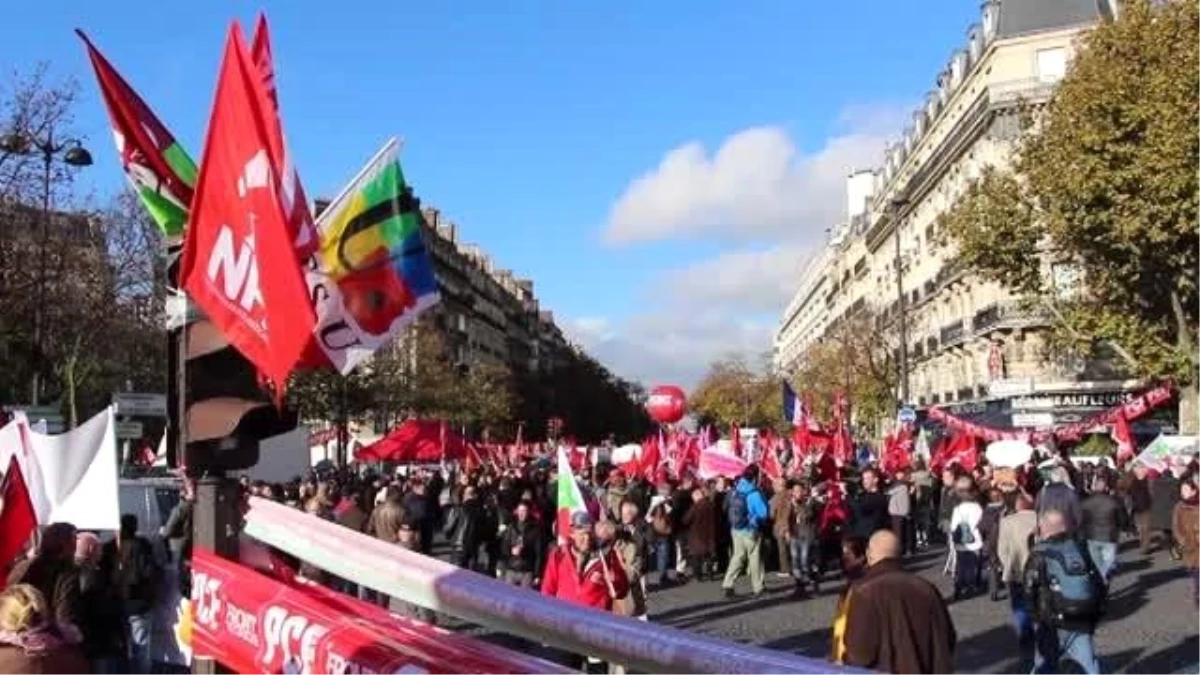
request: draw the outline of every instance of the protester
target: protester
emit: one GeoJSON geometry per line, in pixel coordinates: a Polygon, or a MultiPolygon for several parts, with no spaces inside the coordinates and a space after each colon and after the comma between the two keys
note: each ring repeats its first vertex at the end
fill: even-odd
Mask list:
{"type": "Polygon", "coordinates": [[[1032,668],[1034,644],[1034,626],[1030,607],[1024,590],[1023,581],[1024,570],[1029,557],[1033,539],[1037,530],[1037,520],[1033,500],[1022,492],[1016,497],[1015,512],[1001,519],[997,544],[997,556],[1000,564],[1002,581],[1007,585],[1010,609],[1023,663],[1032,668]]]}
{"type": "Polygon", "coordinates": [[[569,542],[555,547],[549,554],[542,577],[541,594],[605,611],[611,611],[613,601],[623,597],[629,592],[629,583],[619,559],[611,548],[599,548],[593,534],[594,520],[587,512],[575,512],[570,522],[569,542]]]}
{"type": "Polygon", "coordinates": [[[840,592],[832,627],[832,639],[831,660],[838,664],[844,664],[846,652],[845,637],[850,598],[850,592],[854,582],[863,576],[867,563],[867,541],[849,534],[840,544],[840,559],[844,577],[846,582],[840,592]]]}
{"type": "Polygon", "coordinates": [[[48,526],[42,531],[40,541],[33,557],[19,562],[14,566],[7,579],[8,585],[27,584],[37,589],[46,603],[55,623],[62,627],[78,628],[85,621],[80,592],[79,572],[74,562],[77,528],[67,523],[56,523],[48,526]]]}
{"type": "Polygon", "coordinates": [[[1040,539],[1032,550],[1024,571],[1023,585],[1035,622],[1036,655],[1034,672],[1042,673],[1057,672],[1059,661],[1064,657],[1073,661],[1090,674],[1100,673],[1100,668],[1095,655],[1094,632],[1103,610],[1106,592],[1103,578],[1091,560],[1086,547],[1081,545],[1070,528],[1071,517],[1055,509],[1046,509],[1039,514],[1038,523],[1040,539]]]}
{"type": "Polygon", "coordinates": [[[1082,538],[1086,541],[1090,556],[1101,574],[1106,580],[1110,579],[1116,566],[1120,536],[1125,527],[1125,512],[1123,504],[1109,491],[1109,478],[1103,473],[1096,473],[1092,479],[1092,492],[1081,504],[1082,521],[1080,531],[1082,538]]]}
{"type": "MultiPolygon", "coordinates": [[[[92,672],[79,646],[79,635],[76,628],[58,625],[42,593],[30,584],[16,584],[8,587],[0,595],[0,673],[54,674],[85,673],[92,672]]],[[[149,669],[137,672],[149,673],[149,669]]]]}
{"type": "Polygon", "coordinates": [[[1180,481],[1169,468],[1162,472],[1149,483],[1151,499],[1151,527],[1166,543],[1166,547],[1173,560],[1180,560],[1180,552],[1172,533],[1173,518],[1175,505],[1180,497],[1180,481]]]}
{"type": "Polygon", "coordinates": [[[717,531],[719,520],[716,504],[712,495],[712,490],[697,487],[693,491],[692,505],[684,516],[683,521],[687,529],[687,548],[691,573],[697,579],[702,581],[717,577],[717,531]]]}
{"type": "Polygon", "coordinates": [[[888,510],[892,530],[901,541],[902,555],[906,555],[912,552],[915,546],[915,538],[912,531],[911,520],[912,511],[911,486],[904,471],[898,471],[887,491],[888,500],[888,510]]]}
{"type": "Polygon", "coordinates": [[[870,537],[867,550],[867,568],[863,576],[852,584],[848,604],[845,638],[845,663],[852,666],[898,673],[953,673],[956,631],[941,594],[931,583],[914,574],[904,571],[900,565],[900,541],[892,531],[882,528],[870,537]]]}
{"type": "MultiPolygon", "coordinates": [[[[1000,566],[997,553],[1000,523],[1005,513],[1006,508],[1003,494],[1000,489],[994,487],[987,490],[988,502],[984,508],[979,525],[979,529],[983,544],[980,554],[980,577],[986,576],[987,585],[990,599],[994,602],[999,600],[1000,582],[1000,566]]],[[[982,585],[983,581],[981,578],[977,584],[982,585]]]]}
{"type": "Polygon", "coordinates": [[[163,572],[149,541],[137,535],[138,521],[136,515],[127,513],[121,515],[119,535],[104,546],[100,564],[101,578],[112,585],[125,618],[127,630],[126,635],[130,657],[128,667],[132,673],[149,673],[151,664],[151,640],[153,633],[153,611],[159,598],[163,572]]]}
{"type": "Polygon", "coordinates": [[[754,597],[760,596],[764,590],[764,570],[761,555],[761,528],[768,516],[768,507],[758,486],[759,472],[757,465],[747,467],[727,498],[726,506],[733,545],[733,552],[722,585],[726,598],[734,598],[734,583],[745,570],[749,575],[754,597]]]}
{"type": "Polygon", "coordinates": [[[983,546],[983,536],[979,529],[983,513],[978,501],[978,494],[971,478],[963,475],[956,485],[957,503],[951,515],[949,530],[954,553],[955,566],[953,600],[957,601],[972,594],[978,585],[980,556],[983,546]]]}
{"type": "Polygon", "coordinates": [[[817,541],[817,532],[819,517],[819,508],[807,484],[803,482],[797,482],[792,485],[789,495],[791,503],[791,518],[787,535],[791,555],[792,573],[795,585],[795,595],[804,596],[810,583],[814,593],[819,592],[819,577],[813,573],[810,554],[817,541]]]}
{"type": "Polygon", "coordinates": [[[870,467],[861,472],[862,490],[852,502],[851,527],[857,536],[867,539],[878,530],[891,528],[891,517],[889,513],[890,500],[887,494],[882,491],[881,478],[878,470],[870,467]]]}
{"type": "Polygon", "coordinates": [[[463,569],[476,570],[481,546],[486,542],[489,524],[482,504],[478,495],[478,489],[473,485],[467,485],[462,492],[462,497],[459,503],[452,505],[444,526],[444,533],[452,547],[452,563],[463,569]]]}
{"type": "Polygon", "coordinates": [[[102,545],[98,537],[91,532],[81,532],[77,534],[75,560],[79,571],[81,602],[83,610],[82,622],[79,627],[82,637],[83,655],[91,665],[93,672],[102,673],[119,673],[125,666],[125,657],[129,648],[124,627],[124,617],[119,598],[112,583],[104,577],[101,569],[102,545]]]}
{"type": "Polygon", "coordinates": [[[1191,576],[1193,584],[1193,603],[1200,605],[1200,511],[1197,486],[1193,478],[1180,482],[1180,500],[1174,507],[1172,532],[1178,544],[1182,561],[1191,576]]]}
{"type": "Polygon", "coordinates": [[[523,501],[517,505],[512,523],[506,527],[500,538],[500,546],[503,557],[504,578],[508,583],[518,587],[534,589],[539,578],[542,554],[541,538],[537,523],[531,520],[531,504],[523,501]]]}
{"type": "Polygon", "coordinates": [[[791,576],[792,566],[789,538],[789,534],[792,518],[792,500],[787,481],[780,478],[773,481],[773,493],[769,502],[769,517],[778,559],[778,576],[787,577],[791,576]]]}

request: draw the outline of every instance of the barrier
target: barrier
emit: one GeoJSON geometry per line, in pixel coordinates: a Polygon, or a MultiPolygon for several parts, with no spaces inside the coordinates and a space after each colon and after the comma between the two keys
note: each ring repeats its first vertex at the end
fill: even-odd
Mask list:
{"type": "Polygon", "coordinates": [[[343,578],[403,600],[497,630],[576,653],[585,654],[647,672],[694,673],[794,673],[865,672],[765,648],[743,645],[598,611],[537,594],[380,541],[279,504],[254,497],[245,516],[247,534],[343,578]]]}
{"type": "Polygon", "coordinates": [[[193,556],[193,613],[188,631],[194,655],[212,658],[239,673],[280,672],[325,673],[571,673],[561,666],[403,617],[395,616],[381,608],[306,582],[289,583],[270,578],[240,564],[217,557],[211,552],[197,547],[193,556]]]}

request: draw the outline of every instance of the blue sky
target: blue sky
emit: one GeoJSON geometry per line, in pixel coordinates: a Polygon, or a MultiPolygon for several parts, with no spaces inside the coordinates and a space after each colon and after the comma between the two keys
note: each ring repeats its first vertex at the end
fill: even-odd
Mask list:
{"type": "Polygon", "coordinates": [[[408,2],[404,1],[180,2],[43,0],[6,7],[0,30],[0,62],[22,71],[49,60],[54,77],[77,77],[83,89],[76,131],[87,138],[98,162],[83,178],[83,189],[102,198],[120,189],[122,180],[101,102],[74,28],[83,27],[198,160],[225,32],[235,17],[248,28],[261,8],[271,21],[284,125],[309,195],[332,195],[390,134],[405,138],[404,166],[420,197],[458,223],[463,238],[481,244],[501,265],[533,279],[543,306],[554,311],[569,332],[618,373],[650,382],[694,383],[711,358],[730,351],[762,351],[770,348],[770,335],[805,255],[844,209],[841,178],[855,166],[869,165],[904,122],[978,15],[978,2],[811,2],[807,0],[749,2],[408,2]]]}

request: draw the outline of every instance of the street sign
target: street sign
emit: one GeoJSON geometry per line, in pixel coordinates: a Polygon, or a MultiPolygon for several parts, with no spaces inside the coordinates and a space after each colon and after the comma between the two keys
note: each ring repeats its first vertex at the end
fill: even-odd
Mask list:
{"type": "Polygon", "coordinates": [[[116,436],[119,439],[139,439],[143,437],[143,425],[141,422],[119,421],[115,424],[116,436]]]}
{"type": "Polygon", "coordinates": [[[900,408],[898,412],[897,417],[900,423],[909,424],[916,422],[917,418],[916,411],[911,407],[906,406],[900,408]]]}
{"type": "Polygon", "coordinates": [[[57,434],[65,432],[65,419],[61,413],[58,405],[42,405],[36,406],[14,405],[3,405],[3,411],[10,413],[17,411],[24,412],[31,425],[43,419],[46,423],[46,434],[57,434]]]}
{"type": "Polygon", "coordinates": [[[166,417],[167,411],[167,400],[165,394],[124,392],[115,394],[113,399],[117,408],[116,413],[123,416],[158,417],[166,417]]]}

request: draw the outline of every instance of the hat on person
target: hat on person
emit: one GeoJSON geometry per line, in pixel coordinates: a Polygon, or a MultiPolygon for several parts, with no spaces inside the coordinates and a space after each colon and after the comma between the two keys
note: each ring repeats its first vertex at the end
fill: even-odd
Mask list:
{"type": "Polygon", "coordinates": [[[592,528],[594,521],[591,515],[585,511],[580,511],[572,514],[570,524],[572,529],[588,529],[592,528]]]}

